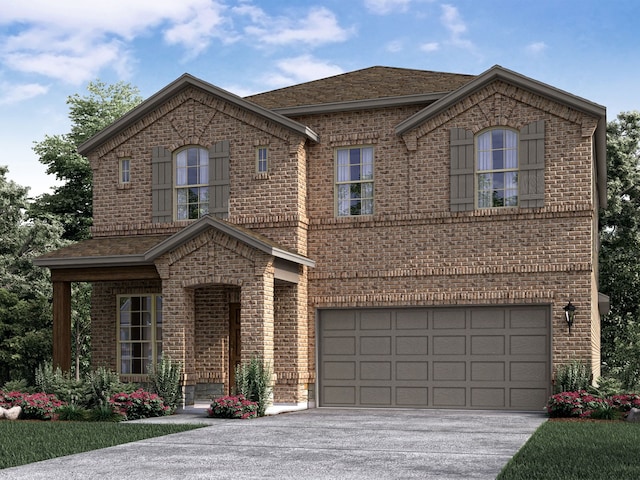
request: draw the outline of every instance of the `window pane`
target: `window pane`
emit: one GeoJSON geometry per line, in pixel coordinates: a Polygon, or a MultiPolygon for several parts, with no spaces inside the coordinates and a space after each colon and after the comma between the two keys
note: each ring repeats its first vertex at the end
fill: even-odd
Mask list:
{"type": "Polygon", "coordinates": [[[492,133],[492,149],[500,149],[504,147],[504,130],[493,130],[492,133]]]}
{"type": "Polygon", "coordinates": [[[503,169],[504,167],[504,151],[500,150],[494,150],[492,153],[492,169],[495,170],[503,169]]]}

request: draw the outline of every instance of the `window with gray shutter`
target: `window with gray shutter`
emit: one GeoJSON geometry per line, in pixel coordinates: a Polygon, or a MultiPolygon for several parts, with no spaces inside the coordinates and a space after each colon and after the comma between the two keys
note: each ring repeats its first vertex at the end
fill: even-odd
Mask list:
{"type": "Polygon", "coordinates": [[[521,129],[520,133],[519,154],[519,203],[520,207],[527,208],[544,207],[544,171],[545,167],[544,156],[544,120],[539,120],[528,125],[521,129]]]}
{"type": "Polygon", "coordinates": [[[163,147],[159,146],[152,149],[152,223],[168,223],[172,222],[173,216],[173,208],[172,204],[173,190],[173,184],[172,175],[173,165],[171,152],[163,147]]]}
{"type": "Polygon", "coordinates": [[[228,218],[229,212],[230,179],[229,168],[230,149],[228,140],[223,140],[212,146],[209,151],[209,182],[210,186],[209,199],[209,213],[216,217],[224,219],[228,218]]]}
{"type": "Polygon", "coordinates": [[[475,204],[474,197],[475,193],[474,182],[475,169],[474,166],[474,136],[472,131],[461,128],[452,128],[450,134],[450,203],[452,212],[466,211],[473,210],[475,204]]]}

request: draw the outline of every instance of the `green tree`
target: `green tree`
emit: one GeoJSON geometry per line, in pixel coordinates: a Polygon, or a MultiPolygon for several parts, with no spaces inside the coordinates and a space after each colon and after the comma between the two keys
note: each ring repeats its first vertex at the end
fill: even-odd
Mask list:
{"type": "Polygon", "coordinates": [[[142,101],[138,88],[124,82],[108,85],[100,81],[89,82],[87,88],[88,96],[72,95],[67,100],[70,110],[71,130],[68,134],[47,136],[44,140],[35,144],[34,150],[39,157],[39,161],[47,166],[47,173],[54,175],[63,184],[53,188],[53,194],[44,194],[36,199],[33,209],[34,215],[53,215],[60,219],[64,227],[64,239],[79,241],[89,237],[92,220],[92,174],[88,159],[77,153],[77,148],[83,143],[126,113],[142,101]]]}
{"type": "Polygon", "coordinates": [[[0,165],[0,236],[3,240],[0,244],[0,385],[9,380],[25,379],[32,383],[36,365],[51,358],[52,333],[51,328],[51,284],[48,271],[34,266],[32,260],[36,257],[66,244],[61,238],[63,230],[61,224],[54,218],[32,218],[29,213],[28,189],[6,179],[7,168],[0,165]]]}
{"type": "MultiPolygon", "coordinates": [[[[39,157],[40,162],[47,166],[47,173],[54,175],[63,184],[53,188],[53,194],[44,194],[36,199],[30,210],[35,217],[53,217],[58,219],[64,227],[63,239],[74,241],[80,241],[89,238],[92,221],[92,174],[88,159],[77,152],[79,146],[140,103],[142,99],[137,88],[122,82],[110,85],[95,80],[87,85],[88,95],[84,96],[77,94],[68,97],[67,101],[71,123],[70,133],[63,135],[45,136],[44,140],[35,144],[34,150],[39,157]]],[[[73,283],[72,288],[72,353],[75,360],[73,367],[77,378],[88,371],[90,364],[90,306],[91,288],[89,284],[73,283]]]]}
{"type": "Polygon", "coordinates": [[[607,131],[608,207],[600,216],[600,276],[601,290],[611,297],[611,310],[602,322],[602,356],[605,372],[619,377],[627,388],[634,388],[640,380],[640,346],[637,342],[640,334],[640,112],[621,112],[614,121],[609,122],[607,131]]]}

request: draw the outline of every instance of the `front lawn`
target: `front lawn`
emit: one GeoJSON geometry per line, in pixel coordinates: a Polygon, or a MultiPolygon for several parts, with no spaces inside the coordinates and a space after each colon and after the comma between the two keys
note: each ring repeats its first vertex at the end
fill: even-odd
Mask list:
{"type": "Polygon", "coordinates": [[[539,427],[529,440],[502,470],[496,480],[555,480],[579,480],[636,479],[640,478],[640,450],[637,445],[640,440],[640,424],[623,422],[581,421],[577,422],[565,421],[547,421],[539,427]]]}
{"type": "Polygon", "coordinates": [[[174,433],[199,428],[203,425],[176,424],[136,424],[130,423],[35,421],[18,420],[20,421],[0,421],[0,436],[3,440],[0,444],[0,469],[7,468],[58,457],[174,433]]]}

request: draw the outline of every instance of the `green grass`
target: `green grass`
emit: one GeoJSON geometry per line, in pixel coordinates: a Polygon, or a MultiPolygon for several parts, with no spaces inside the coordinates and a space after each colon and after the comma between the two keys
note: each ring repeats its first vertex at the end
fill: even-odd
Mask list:
{"type": "Polygon", "coordinates": [[[638,444],[640,440],[640,425],[624,422],[553,422],[549,421],[541,425],[528,441],[503,469],[497,480],[523,480],[534,479],[555,480],[581,480],[636,479],[640,478],[640,462],[638,444]]]}
{"type": "Polygon", "coordinates": [[[20,420],[18,421],[0,421],[0,436],[3,440],[0,444],[0,469],[12,467],[53,458],[145,439],[190,430],[202,425],[146,424],[95,422],[64,422],[28,421],[20,420]]]}

